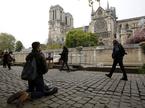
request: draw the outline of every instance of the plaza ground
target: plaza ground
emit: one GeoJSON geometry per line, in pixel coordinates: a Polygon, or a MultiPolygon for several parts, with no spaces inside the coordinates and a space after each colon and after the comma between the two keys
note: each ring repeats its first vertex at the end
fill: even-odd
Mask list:
{"type": "MultiPolygon", "coordinates": [[[[58,87],[59,88],[58,92],[54,95],[35,100],[33,101],[27,102],[24,104],[24,108],[145,108],[145,75],[141,74],[133,74],[129,73],[128,76],[128,81],[124,81],[119,79],[122,77],[122,73],[114,73],[112,78],[111,79],[105,76],[106,72],[86,71],[70,71],[72,72],[61,71],[61,72],[57,69],[51,69],[44,75],[45,83],[54,85],[58,87]]],[[[22,67],[17,66],[13,66],[11,71],[6,68],[2,68],[2,66],[0,66],[0,108],[15,108],[15,104],[9,105],[6,102],[7,98],[14,93],[21,90],[25,90],[27,87],[27,82],[22,80],[21,81],[20,74],[21,76],[22,67]]]]}

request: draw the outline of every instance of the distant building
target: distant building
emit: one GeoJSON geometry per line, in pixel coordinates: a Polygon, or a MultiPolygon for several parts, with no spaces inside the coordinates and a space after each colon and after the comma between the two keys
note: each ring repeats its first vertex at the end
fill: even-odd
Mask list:
{"type": "Polygon", "coordinates": [[[106,44],[104,45],[108,45],[112,44],[112,41],[116,33],[116,22],[117,16],[116,18],[115,8],[113,8],[113,7],[109,9],[109,8],[105,10],[101,7],[100,7],[94,12],[93,10],[91,16],[91,21],[89,25],[88,32],[96,33],[96,34],[99,38],[99,42],[102,43],[106,44]]]}
{"type": "Polygon", "coordinates": [[[73,28],[73,18],[71,14],[69,13],[65,13],[62,7],[58,5],[54,5],[56,6],[51,6],[49,12],[49,20],[48,25],[49,23],[49,36],[48,43],[58,43],[63,44],[65,39],[66,39],[66,32],[73,28]]]}
{"type": "MultiPolygon", "coordinates": [[[[118,20],[117,19],[116,15],[116,11],[115,7],[109,7],[108,3],[107,5],[107,9],[103,9],[100,5],[96,11],[92,10],[91,17],[91,21],[88,26],[80,27],[79,28],[86,32],[90,32],[94,33],[98,36],[99,42],[100,43],[106,45],[112,45],[112,40],[114,39],[118,39],[122,44],[126,44],[127,40],[128,39],[132,36],[134,36],[135,31],[136,31],[141,28],[144,28],[145,22],[145,16],[137,17],[128,19],[118,20]]],[[[64,42],[66,37],[65,36],[67,31],[71,30],[73,27],[73,19],[72,15],[68,13],[64,13],[62,8],[58,5],[51,7],[49,13],[49,42],[53,42],[62,43],[64,42]]]]}
{"type": "Polygon", "coordinates": [[[117,39],[121,41],[120,42],[123,44],[126,44],[127,40],[130,38],[140,34],[140,30],[141,32],[142,30],[145,26],[145,21],[144,23],[145,17],[145,16],[140,16],[142,17],[137,17],[128,19],[120,20],[117,21],[117,32],[116,30],[117,35],[117,39]]]}
{"type": "Polygon", "coordinates": [[[118,20],[117,19],[116,15],[116,11],[115,7],[111,7],[110,9],[107,5],[107,9],[105,10],[101,7],[100,7],[94,12],[92,12],[91,17],[91,21],[89,25],[88,32],[96,33],[99,38],[99,42],[104,44],[105,45],[110,45],[112,44],[112,40],[115,39],[119,40],[122,44],[126,44],[127,41],[130,37],[136,35],[134,34],[138,29],[143,28],[144,28],[145,22],[145,16],[137,17],[128,19],[118,20]]]}

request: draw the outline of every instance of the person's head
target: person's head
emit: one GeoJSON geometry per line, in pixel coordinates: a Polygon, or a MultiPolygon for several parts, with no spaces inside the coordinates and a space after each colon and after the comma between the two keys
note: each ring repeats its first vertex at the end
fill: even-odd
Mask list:
{"type": "Polygon", "coordinates": [[[67,50],[67,47],[65,46],[63,46],[63,50],[67,50]]]}
{"type": "Polygon", "coordinates": [[[40,42],[33,42],[32,45],[32,49],[35,50],[39,51],[40,49],[40,42]]]}
{"type": "Polygon", "coordinates": [[[65,46],[63,46],[63,49],[67,49],[67,47],[65,46]]]}
{"type": "Polygon", "coordinates": [[[12,51],[10,51],[9,54],[12,54],[12,51]]]}
{"type": "Polygon", "coordinates": [[[114,46],[119,44],[120,43],[116,40],[113,40],[113,44],[114,46]]]}
{"type": "Polygon", "coordinates": [[[48,56],[51,56],[51,53],[49,51],[48,56]]]}

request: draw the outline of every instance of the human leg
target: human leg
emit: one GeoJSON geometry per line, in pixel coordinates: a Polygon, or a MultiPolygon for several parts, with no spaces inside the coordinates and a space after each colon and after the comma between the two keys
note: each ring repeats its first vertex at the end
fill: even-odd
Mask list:
{"type": "Polygon", "coordinates": [[[44,83],[43,76],[41,76],[35,80],[35,84],[36,90],[32,92],[31,91],[31,96],[33,99],[40,98],[43,96],[44,96],[44,83]]]}
{"type": "Polygon", "coordinates": [[[28,90],[26,91],[30,92],[34,92],[34,90],[35,82],[33,81],[28,81],[28,90]]]}
{"type": "Polygon", "coordinates": [[[123,62],[123,58],[119,60],[119,64],[120,68],[123,73],[122,81],[123,80],[127,80],[127,76],[126,72],[124,68],[123,62]]]}
{"type": "Polygon", "coordinates": [[[7,61],[3,60],[3,68],[6,68],[6,62],[7,61]]]}
{"type": "Polygon", "coordinates": [[[117,63],[119,62],[117,61],[119,60],[115,59],[113,61],[112,67],[109,74],[106,74],[107,77],[111,78],[114,71],[115,71],[117,63]]]}
{"type": "Polygon", "coordinates": [[[6,64],[8,65],[8,69],[11,70],[11,63],[9,62],[6,64]]]}
{"type": "Polygon", "coordinates": [[[64,67],[65,62],[63,60],[62,65],[60,69],[60,72],[64,67]]]}
{"type": "Polygon", "coordinates": [[[70,71],[70,69],[67,62],[65,63],[68,71],[70,71]]]}

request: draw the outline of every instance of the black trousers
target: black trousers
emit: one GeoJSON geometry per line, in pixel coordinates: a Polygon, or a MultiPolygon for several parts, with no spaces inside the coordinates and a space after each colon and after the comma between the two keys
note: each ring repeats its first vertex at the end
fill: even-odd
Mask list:
{"type": "Polygon", "coordinates": [[[8,66],[9,71],[11,68],[11,62],[7,61],[5,61],[3,63],[3,67],[6,68],[8,66]]]}
{"type": "Polygon", "coordinates": [[[123,57],[119,58],[115,58],[113,61],[113,64],[111,69],[110,72],[111,77],[112,75],[115,70],[118,63],[119,63],[120,68],[123,73],[123,77],[126,78],[127,78],[127,76],[126,72],[124,68],[123,61],[123,57]]]}
{"type": "Polygon", "coordinates": [[[43,76],[39,76],[39,77],[32,81],[28,81],[28,92],[31,92],[31,98],[35,98],[33,99],[38,98],[39,98],[43,96],[44,96],[44,83],[43,76]]]}
{"type": "Polygon", "coordinates": [[[61,71],[64,67],[65,64],[66,66],[68,71],[70,71],[67,61],[65,61],[61,60],[63,61],[62,64],[61,68],[60,69],[61,71]]]}

